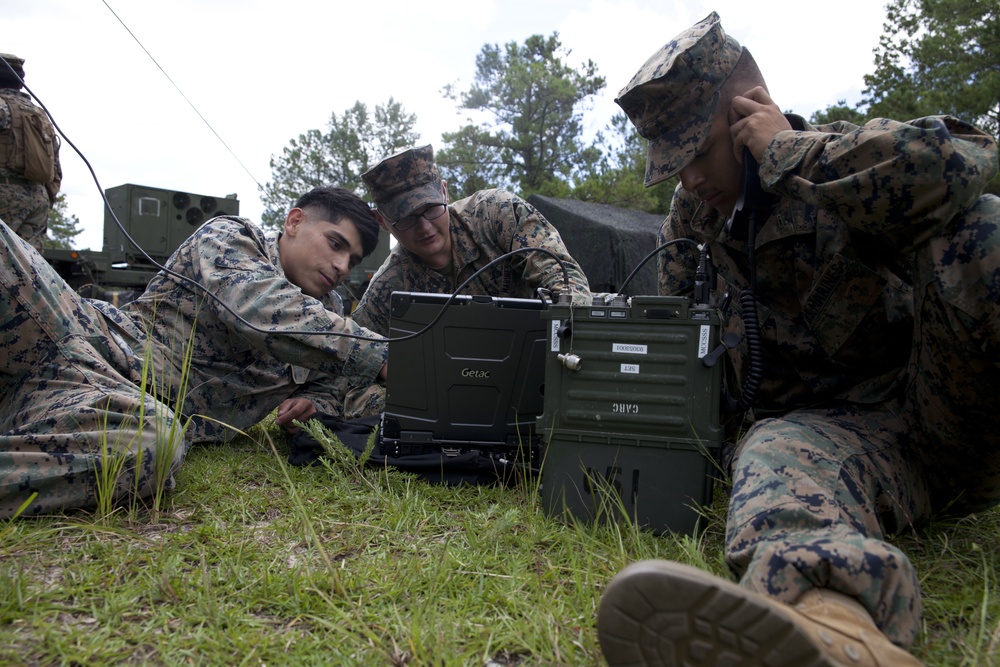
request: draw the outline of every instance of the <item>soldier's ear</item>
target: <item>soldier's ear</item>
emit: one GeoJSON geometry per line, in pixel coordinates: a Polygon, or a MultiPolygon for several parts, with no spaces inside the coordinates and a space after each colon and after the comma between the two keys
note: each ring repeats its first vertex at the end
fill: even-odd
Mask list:
{"type": "Polygon", "coordinates": [[[449,197],[447,185],[446,181],[442,180],[441,182],[443,197],[444,195],[444,203],[447,205],[449,202],[449,197]]]}
{"type": "Polygon", "coordinates": [[[292,208],[287,215],[284,227],[284,232],[290,236],[295,236],[305,217],[305,212],[299,208],[292,208]]]}

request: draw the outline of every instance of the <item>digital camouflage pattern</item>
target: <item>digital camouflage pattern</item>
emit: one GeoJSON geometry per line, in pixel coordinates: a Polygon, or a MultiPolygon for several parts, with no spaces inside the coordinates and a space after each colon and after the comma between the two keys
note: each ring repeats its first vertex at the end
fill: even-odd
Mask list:
{"type": "Polygon", "coordinates": [[[488,189],[449,205],[452,259],[448,267],[440,271],[429,268],[399,243],[374,276],[352,317],[359,324],[383,335],[388,335],[390,315],[390,298],[393,291],[452,293],[475,272],[506,253],[519,248],[534,247],[553,253],[558,260],[542,252],[524,252],[498,263],[480,275],[461,292],[467,294],[522,298],[536,298],[536,287],[559,291],[565,288],[560,261],[565,265],[574,301],[589,304],[591,299],[587,278],[566,249],[558,232],[535,208],[515,195],[502,190],[488,189]]]}
{"type": "MultiPolygon", "coordinates": [[[[321,301],[307,296],[284,276],[278,256],[278,233],[264,233],[247,219],[220,217],[206,223],[180,246],[166,267],[204,286],[250,325],[240,321],[216,301],[177,277],[160,271],[139,300],[118,308],[104,302],[83,299],[70,289],[46,262],[3,226],[0,250],[7,256],[0,273],[5,288],[0,300],[0,345],[7,360],[2,377],[4,388],[0,416],[0,516],[8,516],[36,489],[40,495],[27,512],[33,514],[92,504],[94,476],[103,429],[135,451],[157,445],[174,453],[169,471],[182,461],[188,442],[229,439],[266,416],[286,397],[306,397],[322,412],[348,417],[379,412],[383,395],[372,387],[386,358],[385,342],[329,335],[344,332],[374,338],[370,332],[339,316],[339,302],[333,293],[321,301]],[[188,425],[186,442],[158,443],[184,389],[183,414],[188,425]],[[132,416],[141,408],[161,418],[146,420],[141,430],[132,416]],[[186,356],[191,361],[186,380],[182,380],[186,356]]],[[[165,471],[149,470],[153,457],[143,456],[141,481],[165,471]]]]}
{"type": "Polygon", "coordinates": [[[25,179],[25,174],[7,166],[6,147],[19,140],[14,135],[10,105],[25,105],[35,108],[29,95],[13,88],[0,88],[0,219],[41,253],[46,235],[49,210],[61,186],[62,172],[59,159],[58,144],[55,140],[55,132],[45,114],[40,112],[40,119],[48,134],[52,136],[55,162],[55,178],[46,184],[25,179]]]}
{"type": "MultiPolygon", "coordinates": [[[[38,251],[42,253],[47,232],[48,216],[50,208],[50,199],[44,185],[25,181],[19,178],[0,175],[0,219],[38,251]]],[[[0,169],[0,174],[8,170],[0,169]]]]}
{"type": "Polygon", "coordinates": [[[708,136],[710,123],[719,101],[719,91],[735,67],[743,52],[742,47],[722,29],[719,15],[713,11],[709,16],[677,36],[651,56],[618,95],[615,101],[632,121],[641,136],[649,140],[645,184],[647,188],[674,176],[694,157],[708,136]]]}
{"type": "Polygon", "coordinates": [[[158,479],[169,490],[173,474],[187,452],[180,427],[170,431],[175,417],[168,407],[143,390],[141,348],[137,354],[118,336],[91,302],[69,289],[53,268],[7,226],[0,223],[0,355],[4,360],[0,375],[0,520],[9,518],[37,492],[37,498],[25,509],[25,515],[45,514],[66,508],[94,505],[97,469],[120,458],[124,469],[111,496],[118,500],[132,493],[142,497],[150,496],[158,479]]]}
{"type": "Polygon", "coordinates": [[[405,150],[386,158],[361,176],[379,212],[390,222],[395,222],[417,210],[430,204],[439,204],[446,203],[442,180],[433,159],[433,150],[431,144],[405,150]]]}
{"type": "Polygon", "coordinates": [[[343,398],[351,388],[361,393],[375,382],[387,355],[386,344],[342,315],[340,297],[331,291],[321,301],[306,295],[284,276],[278,253],[278,231],[265,233],[247,219],[223,216],[206,223],[176,250],[166,267],[206,287],[218,300],[162,271],[154,277],[141,297],[117,310],[106,309],[124,337],[134,340],[149,334],[156,376],[174,391],[179,387],[185,352],[191,355],[183,413],[195,417],[190,429],[193,442],[231,439],[236,433],[213,419],[240,430],[259,422],[287,397],[302,397],[311,400],[318,411],[345,418],[379,413],[381,394],[363,394],[373,402],[367,405],[343,405],[343,398]],[[357,335],[370,340],[345,337],[338,333],[357,335]]]}
{"type": "MultiPolygon", "coordinates": [[[[843,122],[814,128],[798,117],[789,117],[795,130],[778,133],[764,153],[759,172],[764,185],[783,196],[756,236],[757,314],[761,320],[766,372],[757,397],[756,424],[738,443],[732,463],[733,488],[727,525],[726,558],[743,585],[791,603],[811,587],[828,587],[858,598],[893,642],[909,647],[919,629],[921,604],[918,579],[908,558],[883,540],[939,511],[968,512],[1000,502],[1000,399],[995,389],[1000,382],[1000,198],[981,194],[984,185],[997,171],[997,147],[992,137],[954,118],[924,118],[905,123],[877,119],[860,128],[843,122]]],[[[724,216],[703,206],[695,196],[678,187],[660,241],[685,237],[710,244],[725,328],[743,334],[737,303],[749,284],[746,244],[727,236],[724,216]]],[[[688,248],[673,246],[662,253],[660,292],[673,295],[691,290],[696,260],[688,248]]],[[[745,345],[732,358],[738,378],[745,380],[748,360],[745,345]]]]}

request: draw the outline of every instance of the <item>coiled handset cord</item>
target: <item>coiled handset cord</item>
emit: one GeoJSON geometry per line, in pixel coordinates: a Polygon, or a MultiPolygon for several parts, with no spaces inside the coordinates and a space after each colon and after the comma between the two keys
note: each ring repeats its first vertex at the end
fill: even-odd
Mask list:
{"type": "Polygon", "coordinates": [[[748,222],[748,259],[750,279],[749,287],[741,292],[739,300],[741,316],[743,320],[749,359],[749,369],[739,398],[735,400],[735,410],[746,411],[752,406],[762,381],[764,370],[762,347],[762,338],[756,300],[756,272],[755,253],[756,211],[751,207],[748,222]]]}
{"type": "Polygon", "coordinates": [[[727,230],[731,237],[738,239],[745,235],[747,247],[749,286],[741,292],[739,299],[740,314],[743,320],[749,359],[749,369],[739,398],[727,397],[727,407],[733,411],[746,411],[752,407],[764,375],[763,344],[757,309],[756,293],[757,283],[755,242],[758,213],[768,213],[778,200],[777,196],[763,190],[759,176],[759,165],[748,148],[744,146],[740,190],[740,195],[727,225],[727,230]]]}

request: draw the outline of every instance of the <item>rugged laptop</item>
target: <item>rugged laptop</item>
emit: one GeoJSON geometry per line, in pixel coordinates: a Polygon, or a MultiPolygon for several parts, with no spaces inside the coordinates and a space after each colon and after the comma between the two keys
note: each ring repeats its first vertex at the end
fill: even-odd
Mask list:
{"type": "Polygon", "coordinates": [[[540,318],[547,305],[540,300],[460,295],[449,300],[450,295],[396,292],[391,296],[391,306],[386,403],[380,430],[381,454],[391,456],[439,452],[449,455],[475,449],[508,455],[517,452],[535,458],[538,448],[535,419],[542,412],[548,322],[540,318]]]}

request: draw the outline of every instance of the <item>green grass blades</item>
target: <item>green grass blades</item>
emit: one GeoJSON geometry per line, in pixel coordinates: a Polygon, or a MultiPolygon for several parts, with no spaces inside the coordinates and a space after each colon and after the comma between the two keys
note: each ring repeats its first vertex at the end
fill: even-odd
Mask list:
{"type": "MultiPolygon", "coordinates": [[[[587,665],[603,665],[596,637],[595,613],[605,583],[628,562],[644,558],[671,558],[725,574],[722,553],[726,491],[720,487],[705,515],[708,528],[698,536],[660,536],[612,521],[597,525],[554,520],[542,512],[536,479],[511,487],[438,487],[401,471],[365,467],[334,452],[323,464],[298,469],[286,465],[287,447],[273,422],[228,445],[195,447],[160,507],[113,513],[99,520],[84,514],[0,523],[0,664],[303,665],[587,665]]],[[[924,579],[925,623],[915,653],[936,666],[999,666],[1000,606],[996,553],[1000,552],[1000,512],[991,512],[957,522],[937,524],[895,540],[914,560],[924,579]]]]}

